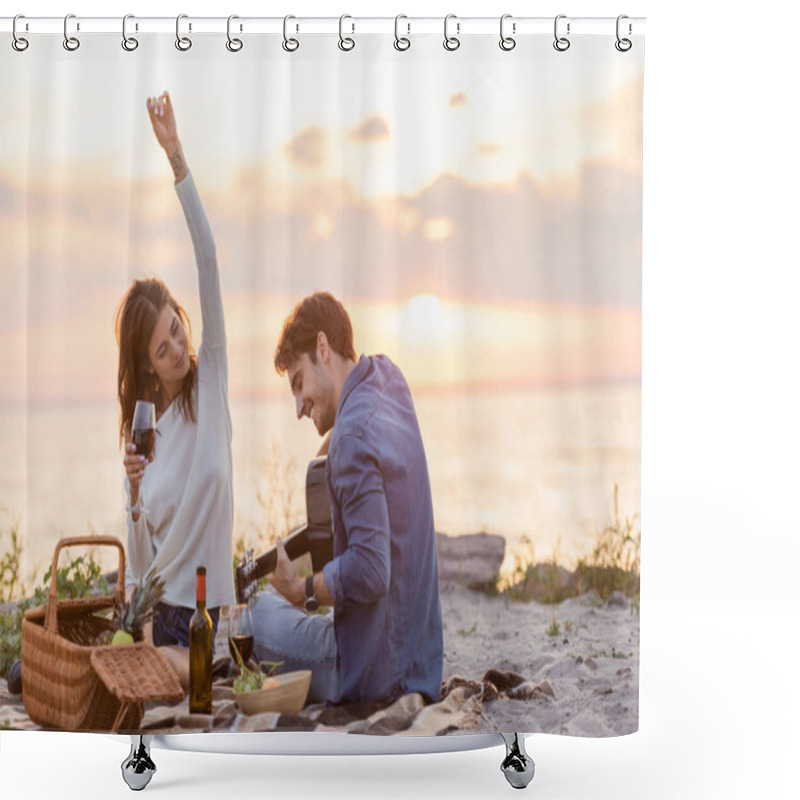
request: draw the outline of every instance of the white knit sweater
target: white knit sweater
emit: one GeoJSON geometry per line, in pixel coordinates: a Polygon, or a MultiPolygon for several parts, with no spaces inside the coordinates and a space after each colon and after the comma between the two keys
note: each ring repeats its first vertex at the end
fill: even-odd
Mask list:
{"type": "MultiPolygon", "coordinates": [[[[147,466],[140,490],[143,511],[135,523],[128,511],[128,566],[126,572],[126,586],[135,583],[154,565],[164,579],[166,588],[163,602],[194,608],[196,595],[196,566],[206,566],[207,604],[210,608],[234,602],[232,556],[233,501],[230,411],[228,405],[228,373],[225,326],[215,248],[213,237],[191,174],[176,186],[192,239],[198,272],[202,319],[202,342],[198,352],[198,378],[194,396],[197,423],[186,420],[174,401],[158,420],[155,460],[147,466]]],[[[129,484],[126,476],[125,486],[128,493],[129,484]]]]}

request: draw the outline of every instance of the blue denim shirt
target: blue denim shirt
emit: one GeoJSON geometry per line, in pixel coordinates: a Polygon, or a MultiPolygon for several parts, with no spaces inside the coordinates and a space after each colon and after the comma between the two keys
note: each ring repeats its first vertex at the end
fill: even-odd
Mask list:
{"type": "Polygon", "coordinates": [[[344,385],[333,428],[326,467],[334,536],[334,559],[322,570],[334,600],[334,622],[342,682],[341,702],[392,698],[419,691],[430,700],[439,700],[443,667],[443,641],[436,544],[430,484],[423,444],[409,388],[400,370],[385,356],[362,356],[344,385]]]}

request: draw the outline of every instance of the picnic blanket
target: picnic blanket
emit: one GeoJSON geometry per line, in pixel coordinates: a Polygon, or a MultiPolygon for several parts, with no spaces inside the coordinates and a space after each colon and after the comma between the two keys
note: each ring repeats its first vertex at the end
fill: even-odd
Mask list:
{"type": "Polygon", "coordinates": [[[247,717],[238,711],[231,686],[232,678],[224,679],[214,685],[214,715],[189,714],[186,702],[173,706],[161,706],[148,709],[142,721],[142,729],[150,733],[174,733],[204,730],[242,732],[274,731],[278,730],[342,732],[379,735],[443,735],[460,731],[475,731],[480,727],[484,705],[499,699],[525,701],[540,698],[555,699],[554,690],[547,679],[534,683],[515,673],[489,669],[479,681],[459,676],[451,677],[443,686],[440,701],[429,705],[419,692],[403,696],[392,702],[365,702],[327,706],[312,703],[296,716],[272,713],[264,713],[247,717]]]}
{"type": "MultiPolygon", "coordinates": [[[[418,693],[403,696],[392,702],[365,702],[327,706],[312,703],[296,716],[268,712],[247,717],[238,710],[232,686],[233,679],[225,663],[215,663],[216,679],[213,686],[213,715],[189,714],[187,698],[176,704],[148,704],[138,732],[153,734],[173,734],[209,731],[219,732],[322,731],[377,735],[442,735],[479,729],[483,721],[484,706],[498,700],[527,701],[537,699],[555,699],[553,688],[547,679],[535,683],[514,672],[489,669],[479,681],[456,675],[443,684],[440,701],[430,704],[418,693]]],[[[21,697],[5,697],[3,710],[12,729],[40,729],[27,719],[21,697]]]]}

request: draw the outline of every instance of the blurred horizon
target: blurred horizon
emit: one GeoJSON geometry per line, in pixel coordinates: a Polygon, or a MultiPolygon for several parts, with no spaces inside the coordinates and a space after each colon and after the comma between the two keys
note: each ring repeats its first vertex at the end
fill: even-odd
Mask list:
{"type": "Polygon", "coordinates": [[[318,444],[314,431],[297,423],[286,380],[276,374],[271,362],[283,321],[299,299],[316,290],[331,291],[351,314],[357,353],[387,353],[403,370],[418,406],[439,517],[457,533],[491,524],[514,537],[536,528],[547,553],[559,536],[570,553],[604,520],[616,481],[628,508],[638,496],[640,447],[643,55],[617,53],[606,37],[588,37],[565,58],[551,47],[502,53],[495,37],[475,37],[457,54],[445,53],[439,36],[420,36],[409,53],[396,53],[388,37],[361,37],[353,53],[339,53],[328,37],[308,37],[293,56],[257,37],[237,56],[226,53],[223,36],[199,37],[189,53],[177,53],[173,35],[148,35],[147,52],[125,53],[117,36],[91,36],[74,54],[64,51],[59,37],[43,37],[25,58],[2,56],[3,86],[0,101],[0,503],[23,515],[37,545],[58,535],[61,508],[70,507],[69,529],[95,517],[100,530],[121,530],[124,503],[117,423],[115,313],[132,279],[158,275],[188,312],[196,350],[203,337],[192,245],[165,155],[154,140],[145,105],[147,97],[169,88],[185,153],[215,237],[227,327],[231,407],[235,407],[237,503],[252,507],[256,464],[274,435],[284,456],[306,462],[318,444]]]}
{"type": "MultiPolygon", "coordinates": [[[[506,541],[506,571],[512,567],[514,554],[534,552],[540,562],[558,553],[562,566],[573,566],[580,555],[588,555],[599,531],[612,516],[614,486],[619,485],[621,514],[629,515],[640,511],[641,392],[638,386],[550,387],[534,393],[525,390],[414,397],[429,469],[437,532],[456,535],[485,532],[501,535],[506,541]]],[[[118,411],[114,403],[102,401],[65,407],[4,406],[0,470],[2,534],[0,554],[11,546],[8,534],[15,519],[19,521],[24,548],[23,575],[42,574],[51,560],[53,548],[60,538],[92,532],[126,538],[124,475],[115,429],[118,411]]],[[[309,420],[297,421],[288,388],[283,398],[232,400],[235,518],[234,534],[245,536],[249,547],[304,520],[304,488],[306,467],[322,441],[309,420]]],[[[109,550],[106,566],[113,569],[116,556],[109,550]]]]}

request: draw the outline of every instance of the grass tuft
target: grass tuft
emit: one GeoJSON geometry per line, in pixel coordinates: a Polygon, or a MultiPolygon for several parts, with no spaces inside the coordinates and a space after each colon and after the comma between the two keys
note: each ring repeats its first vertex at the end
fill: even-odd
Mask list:
{"type": "Polygon", "coordinates": [[[602,603],[616,590],[631,598],[631,614],[639,609],[641,532],[638,514],[622,517],[619,508],[619,488],[615,483],[613,517],[598,533],[591,554],[578,560],[575,570],[571,572],[559,563],[559,545],[548,561],[536,563],[534,547],[529,537],[523,537],[520,548],[514,552],[514,566],[510,575],[497,581],[493,595],[505,590],[510,600],[548,604],[557,604],[568,598],[579,596],[594,590],[602,603]]]}
{"type": "Polygon", "coordinates": [[[557,619],[557,606],[553,604],[553,616],[551,622],[546,631],[547,635],[551,637],[555,637],[559,636],[561,632],[561,628],[559,623],[557,619]]]}
{"type": "MultiPolygon", "coordinates": [[[[14,520],[10,528],[11,550],[4,553],[0,562],[0,601],[6,608],[0,614],[0,676],[5,677],[13,663],[21,658],[21,629],[24,612],[31,608],[41,606],[47,602],[52,574],[52,564],[31,597],[23,597],[26,591],[19,576],[23,550],[20,542],[18,521],[14,520]]],[[[78,598],[108,593],[108,584],[102,573],[101,567],[94,559],[93,550],[77,558],[67,565],[58,569],[56,575],[57,595],[59,599],[78,598]]],[[[5,531],[0,530],[0,539],[5,539],[5,531]]]]}
{"type": "Polygon", "coordinates": [[[641,533],[639,513],[621,518],[619,508],[618,485],[614,485],[614,513],[612,519],[598,534],[594,549],[588,558],[579,560],[574,576],[578,595],[594,589],[604,602],[612,592],[619,591],[633,599],[635,605],[638,609],[640,586],[640,565],[641,533]]]}
{"type": "Polygon", "coordinates": [[[305,472],[299,468],[295,458],[287,458],[276,441],[272,440],[259,461],[259,474],[255,497],[262,512],[260,521],[237,522],[233,537],[233,569],[239,566],[247,549],[254,549],[257,555],[265,552],[275,545],[278,535],[284,537],[294,528],[302,524],[305,518],[305,497],[298,487],[305,487],[305,472]]]}

